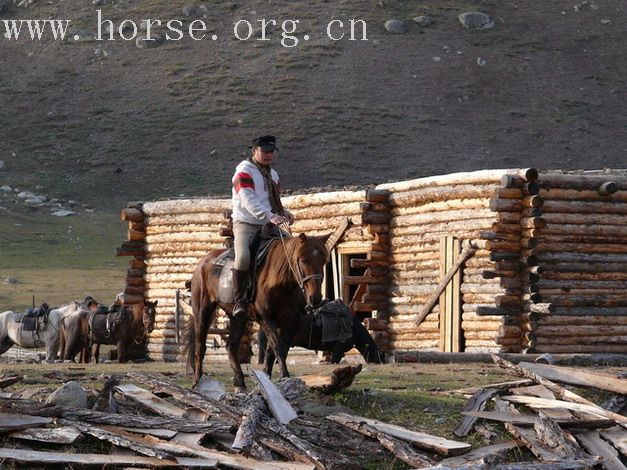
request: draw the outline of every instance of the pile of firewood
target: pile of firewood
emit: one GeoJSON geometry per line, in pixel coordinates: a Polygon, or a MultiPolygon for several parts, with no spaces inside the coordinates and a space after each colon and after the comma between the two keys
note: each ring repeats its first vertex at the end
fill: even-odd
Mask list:
{"type": "MultiPolygon", "coordinates": [[[[627,456],[627,417],[619,413],[626,404],[627,380],[577,369],[526,363],[516,366],[495,356],[496,362],[524,379],[477,388],[445,392],[472,395],[463,412],[464,417],[454,433],[465,438],[473,429],[482,436],[490,428],[477,420],[503,422],[514,440],[495,443],[472,451],[470,444],[411,430],[377,420],[339,412],[322,404],[309,390],[313,388],[329,394],[349,385],[362,366],[350,366],[336,369],[331,376],[309,376],[272,383],[263,372],[253,370],[251,374],[257,383],[257,389],[247,394],[227,394],[219,383],[206,378],[193,390],[178,385],[166,375],[131,372],[123,376],[110,378],[100,390],[93,409],[75,408],[0,395],[0,433],[6,438],[0,448],[0,461],[11,461],[20,466],[59,464],[99,467],[110,465],[150,468],[211,468],[226,467],[248,469],[312,469],[361,468],[361,464],[374,461],[397,458],[416,468],[442,469],[453,468],[484,469],[548,469],[623,468],[618,451],[627,456]],[[613,400],[600,406],[557,384],[553,380],[615,392],[613,400]],[[110,453],[87,453],[85,445],[51,451],[50,444],[73,445],[81,438],[88,441],[94,439],[112,444],[110,453]],[[527,447],[539,460],[532,462],[500,463],[512,459],[512,449],[527,447]],[[46,442],[45,451],[14,447],[17,441],[46,442]],[[515,403],[540,412],[534,414],[513,408],[515,403]],[[495,409],[485,411],[491,399],[495,409]]],[[[0,389],[11,385],[21,378],[0,379],[0,389]]],[[[518,452],[513,457],[518,460],[529,454],[518,452]]]]}

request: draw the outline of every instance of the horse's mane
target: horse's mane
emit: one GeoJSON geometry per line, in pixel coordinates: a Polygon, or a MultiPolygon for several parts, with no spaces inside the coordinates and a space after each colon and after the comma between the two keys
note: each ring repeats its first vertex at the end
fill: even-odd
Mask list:
{"type": "Polygon", "coordinates": [[[281,285],[296,282],[292,268],[297,269],[297,262],[299,257],[309,263],[317,261],[324,266],[328,253],[323,238],[310,236],[305,238],[297,237],[286,239],[282,242],[276,241],[272,250],[272,256],[266,261],[268,272],[268,283],[272,285],[281,285]]]}

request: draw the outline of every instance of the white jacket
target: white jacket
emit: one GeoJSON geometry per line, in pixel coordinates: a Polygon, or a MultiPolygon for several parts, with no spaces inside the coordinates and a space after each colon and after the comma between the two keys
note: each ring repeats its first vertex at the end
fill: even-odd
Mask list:
{"type": "MultiPolygon", "coordinates": [[[[243,160],[238,165],[232,178],[232,218],[234,222],[243,222],[251,224],[263,225],[269,222],[273,214],[271,210],[271,206],[269,198],[269,190],[266,186],[263,176],[257,167],[251,162],[247,160],[243,160]]],[[[274,182],[278,185],[279,179],[278,173],[273,169],[271,169],[271,176],[274,182]]]]}

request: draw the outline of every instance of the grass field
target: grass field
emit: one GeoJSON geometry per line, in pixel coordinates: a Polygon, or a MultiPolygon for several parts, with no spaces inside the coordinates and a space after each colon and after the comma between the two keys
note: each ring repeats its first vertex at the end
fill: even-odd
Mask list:
{"type": "Polygon", "coordinates": [[[42,212],[27,212],[22,208],[3,212],[0,221],[0,311],[11,309],[21,310],[31,305],[34,295],[36,303],[47,302],[51,305],[59,305],[73,299],[79,299],[88,294],[105,303],[111,302],[117,292],[124,289],[127,259],[115,257],[115,248],[126,238],[125,225],[114,214],[81,212],[78,216],[64,218],[54,217],[42,212]]]}

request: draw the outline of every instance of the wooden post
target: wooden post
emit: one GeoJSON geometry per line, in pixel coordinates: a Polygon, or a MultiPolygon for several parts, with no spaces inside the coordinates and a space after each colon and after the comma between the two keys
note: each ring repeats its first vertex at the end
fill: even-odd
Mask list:
{"type": "MultiPolygon", "coordinates": [[[[446,352],[460,352],[461,348],[461,295],[460,291],[461,283],[461,277],[460,270],[456,269],[453,275],[440,298],[440,350],[446,352]]],[[[457,266],[460,258],[460,240],[447,235],[440,238],[440,278],[444,281],[451,270],[457,266]]]]}

